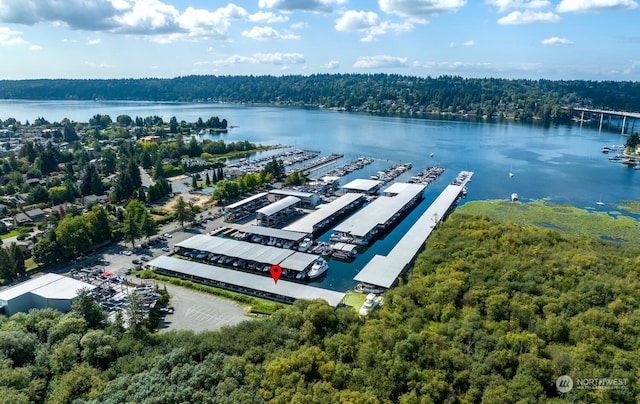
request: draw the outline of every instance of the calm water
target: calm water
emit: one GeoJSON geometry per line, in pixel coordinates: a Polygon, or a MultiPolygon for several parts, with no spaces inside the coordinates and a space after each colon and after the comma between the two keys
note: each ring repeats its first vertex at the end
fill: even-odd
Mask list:
{"type": "Polygon", "coordinates": [[[609,161],[600,150],[604,145],[623,144],[627,139],[621,135],[577,126],[553,126],[548,128],[516,123],[481,123],[386,117],[340,112],[239,105],[131,102],[37,101],[0,101],[0,119],[11,117],[23,122],[41,117],[51,121],[59,121],[66,117],[75,121],[86,122],[97,113],[110,115],[114,121],[119,114],[144,117],[157,114],[167,121],[171,117],[192,122],[201,117],[205,120],[212,116],[226,118],[230,125],[238,126],[226,134],[214,136],[226,141],[247,140],[260,144],[281,144],[320,151],[324,154],[344,153],[346,159],[365,155],[377,160],[365,169],[352,174],[343,180],[343,184],[357,177],[366,177],[396,162],[412,162],[414,167],[401,181],[428,165],[439,165],[447,169],[440,179],[427,188],[425,201],[389,234],[349,265],[332,261],[329,273],[319,284],[333,289],[344,290],[354,285],[352,278],[373,254],[385,254],[460,170],[473,170],[475,174],[469,188],[467,200],[484,199],[506,199],[515,191],[523,201],[542,198],[583,208],[594,208],[597,200],[601,199],[608,204],[639,197],[640,170],[634,170],[609,161]]]}

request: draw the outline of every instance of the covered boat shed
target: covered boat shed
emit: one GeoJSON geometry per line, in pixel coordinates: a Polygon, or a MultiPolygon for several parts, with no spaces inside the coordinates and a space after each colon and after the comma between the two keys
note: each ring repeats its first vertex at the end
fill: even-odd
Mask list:
{"type": "Polygon", "coordinates": [[[161,256],[148,263],[157,272],[162,274],[191,280],[200,283],[269,299],[285,303],[291,303],[299,299],[323,299],[330,305],[336,307],[344,300],[345,293],[338,292],[283,280],[276,282],[270,277],[232,270],[211,265],[194,262],[188,262],[187,266],[183,260],[166,256],[161,256]]]}
{"type": "Polygon", "coordinates": [[[361,205],[364,201],[364,195],[357,193],[347,193],[327,204],[321,205],[315,210],[282,229],[285,230],[303,233],[311,235],[325,228],[342,214],[361,205]]]}
{"type": "Polygon", "coordinates": [[[258,219],[258,223],[263,226],[271,226],[285,220],[293,214],[296,213],[301,204],[301,199],[293,196],[288,196],[280,200],[272,203],[258,210],[257,209],[258,219]]]}
{"type": "Polygon", "coordinates": [[[376,180],[364,179],[355,179],[350,182],[342,187],[346,193],[358,193],[370,195],[374,195],[378,194],[381,186],[380,181],[376,180]]]}

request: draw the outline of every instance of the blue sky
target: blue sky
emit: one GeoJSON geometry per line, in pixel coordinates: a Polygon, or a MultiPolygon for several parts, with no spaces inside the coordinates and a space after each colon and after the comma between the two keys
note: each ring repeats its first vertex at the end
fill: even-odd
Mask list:
{"type": "Polygon", "coordinates": [[[0,79],[52,78],[116,78],[171,77],[195,74],[235,75],[277,75],[327,73],[393,73],[422,76],[459,75],[465,77],[480,77],[615,80],[640,81],[640,5],[634,0],[242,0],[232,2],[206,0],[0,0],[0,79]]]}

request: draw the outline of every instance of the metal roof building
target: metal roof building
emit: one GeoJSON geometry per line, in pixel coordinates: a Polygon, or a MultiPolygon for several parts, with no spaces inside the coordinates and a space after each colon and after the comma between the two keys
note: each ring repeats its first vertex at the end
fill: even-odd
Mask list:
{"type": "Polygon", "coordinates": [[[323,227],[319,225],[326,220],[338,215],[348,208],[352,204],[357,203],[361,203],[364,197],[362,194],[356,193],[347,193],[327,204],[319,205],[317,209],[291,224],[283,228],[285,230],[299,232],[307,234],[312,234],[323,227]]]}
{"type": "Polygon", "coordinates": [[[278,264],[284,269],[289,269],[296,272],[300,272],[311,266],[313,262],[319,256],[298,252],[293,250],[224,238],[208,236],[209,235],[196,235],[175,245],[178,247],[190,250],[206,251],[207,252],[234,258],[240,258],[248,261],[252,261],[268,265],[273,265],[278,264]]]}
{"type": "Polygon", "coordinates": [[[454,205],[462,191],[463,186],[457,185],[449,185],[444,190],[397,243],[387,256],[375,255],[353,279],[356,281],[385,288],[390,288],[396,280],[409,265],[422,247],[425,241],[434,229],[436,224],[443,219],[454,205]]]}
{"type": "Polygon", "coordinates": [[[258,222],[260,225],[269,226],[273,225],[286,218],[297,211],[297,207],[301,206],[301,199],[293,196],[287,196],[287,197],[272,203],[256,211],[258,215],[258,222]]]}
{"type": "Polygon", "coordinates": [[[350,182],[342,187],[346,192],[352,192],[370,194],[376,194],[380,187],[380,183],[378,180],[362,179],[355,179],[350,182]]]}
{"type": "Polygon", "coordinates": [[[333,229],[336,231],[355,238],[365,238],[379,226],[383,226],[407,205],[422,194],[425,186],[420,184],[396,183],[384,191],[385,195],[379,197],[333,229]],[[385,196],[390,194],[394,196],[385,196]]]}
{"type": "Polygon", "coordinates": [[[242,200],[229,205],[225,207],[225,210],[230,211],[236,210],[244,207],[251,204],[252,203],[263,198],[267,198],[268,194],[267,192],[263,192],[246,198],[242,200]]]}
{"type": "Polygon", "coordinates": [[[149,262],[150,266],[154,267],[159,272],[172,276],[193,280],[197,282],[287,303],[291,303],[299,299],[322,299],[332,306],[338,306],[346,294],[292,282],[280,279],[277,283],[270,277],[222,268],[215,266],[178,259],[166,256],[161,256],[149,262]]]}
{"type": "Polygon", "coordinates": [[[278,239],[287,240],[297,242],[303,239],[307,235],[301,232],[291,231],[286,228],[282,230],[260,226],[250,226],[245,228],[242,228],[242,232],[248,234],[257,235],[265,237],[272,237],[278,239]]]}
{"type": "Polygon", "coordinates": [[[21,283],[0,292],[0,306],[4,307],[5,313],[11,315],[20,312],[25,312],[35,308],[53,308],[63,312],[70,311],[73,300],[77,297],[79,290],[84,289],[93,290],[95,286],[75,279],[60,275],[50,273],[21,283]]]}
{"type": "Polygon", "coordinates": [[[283,197],[291,196],[299,198],[304,206],[310,207],[314,207],[318,202],[318,196],[316,193],[299,191],[290,189],[272,189],[269,193],[275,196],[275,200],[283,199],[283,197]]]}

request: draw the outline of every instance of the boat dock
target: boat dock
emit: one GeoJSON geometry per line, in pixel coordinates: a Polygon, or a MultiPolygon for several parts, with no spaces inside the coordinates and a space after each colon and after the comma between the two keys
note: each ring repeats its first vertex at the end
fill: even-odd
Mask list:
{"type": "Polygon", "coordinates": [[[276,283],[272,278],[254,274],[228,269],[212,265],[184,260],[167,256],[160,256],[148,263],[155,271],[161,274],[194,281],[203,284],[208,285],[285,303],[291,303],[299,299],[324,299],[329,305],[337,307],[342,301],[346,294],[329,290],[296,283],[281,279],[276,283]]]}
{"type": "Polygon", "coordinates": [[[325,228],[341,215],[358,207],[365,201],[364,195],[353,193],[347,193],[327,204],[318,206],[317,209],[294,222],[283,228],[283,230],[302,233],[312,235],[325,228]]]}
{"type": "Polygon", "coordinates": [[[214,263],[228,265],[238,269],[238,271],[243,270],[254,271],[270,277],[268,271],[271,265],[280,265],[283,270],[282,277],[294,279],[300,274],[304,274],[319,256],[283,248],[225,238],[202,235],[196,235],[175,245],[182,255],[192,254],[195,252],[206,253],[202,260],[214,263]]]}
{"type": "Polygon", "coordinates": [[[323,167],[343,157],[345,154],[339,154],[333,153],[330,155],[321,157],[308,163],[301,167],[294,169],[294,171],[298,171],[305,175],[309,175],[310,173],[323,167]]]}
{"type": "Polygon", "coordinates": [[[463,172],[459,185],[449,184],[445,189],[428,208],[386,256],[378,255],[374,256],[354,278],[356,282],[361,282],[360,290],[385,290],[393,286],[397,279],[409,266],[438,222],[442,221],[455,206],[460,197],[467,182],[471,180],[472,172],[463,172]]]}
{"type": "Polygon", "coordinates": [[[344,242],[363,245],[368,245],[372,238],[376,235],[378,231],[383,229],[390,225],[400,217],[402,213],[413,206],[423,197],[424,185],[404,183],[395,183],[383,191],[383,195],[374,200],[359,211],[334,228],[335,233],[332,236],[332,241],[344,242]]]}

